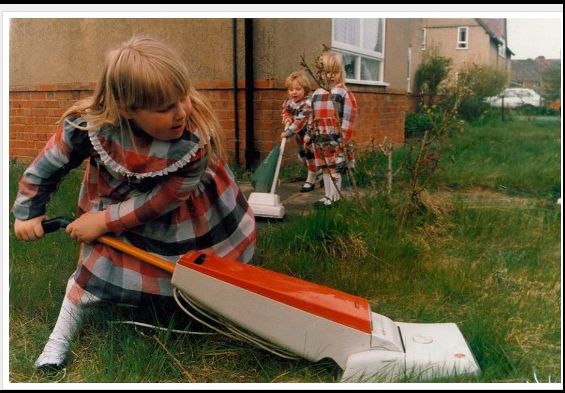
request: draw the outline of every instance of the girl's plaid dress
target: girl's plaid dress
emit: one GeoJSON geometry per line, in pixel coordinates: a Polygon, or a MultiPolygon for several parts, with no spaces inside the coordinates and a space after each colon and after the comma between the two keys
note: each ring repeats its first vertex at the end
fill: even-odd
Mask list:
{"type": "MultiPolygon", "coordinates": [[[[185,131],[182,137],[173,141],[157,141],[141,131],[134,131],[132,137],[122,136],[118,127],[107,125],[95,130],[87,131],[76,128],[73,123],[86,126],[83,118],[72,117],[65,122],[59,139],[53,136],[23,175],[12,211],[16,218],[24,220],[45,214],[47,202],[67,174],[88,160],[79,196],[77,213],[105,211],[107,224],[115,237],[174,263],[189,250],[199,250],[247,263],[251,261],[254,251],[256,228],[254,216],[230,169],[225,162],[207,167],[208,159],[206,149],[200,145],[197,130],[185,131]]],[[[153,296],[173,296],[169,273],[101,243],[81,244],[78,267],[69,280],[66,294],[75,305],[101,300],[134,304],[153,296]]]]}
{"type": "Polygon", "coordinates": [[[290,120],[292,123],[285,131],[285,136],[288,138],[294,134],[298,149],[298,157],[302,164],[309,170],[315,172],[317,168],[314,158],[313,152],[304,148],[304,137],[306,134],[309,118],[311,114],[311,99],[306,95],[301,101],[295,102],[291,99],[286,100],[283,102],[281,115],[283,124],[290,120]]]}
{"type": "Polygon", "coordinates": [[[324,167],[328,166],[334,167],[341,162],[345,162],[343,156],[344,152],[343,147],[348,146],[348,158],[351,166],[353,163],[353,150],[350,146],[353,133],[354,123],[357,110],[357,103],[353,93],[342,85],[339,84],[331,88],[331,93],[323,88],[319,88],[312,94],[312,114],[309,120],[309,133],[307,136],[311,139],[317,167],[324,167]],[[339,128],[338,117],[341,124],[339,128]]]}

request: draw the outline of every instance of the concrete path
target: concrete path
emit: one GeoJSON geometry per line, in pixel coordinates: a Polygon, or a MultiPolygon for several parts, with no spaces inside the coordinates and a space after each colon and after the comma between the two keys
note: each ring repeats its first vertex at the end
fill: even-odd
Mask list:
{"type": "MultiPolygon", "coordinates": [[[[282,181],[277,187],[275,194],[279,195],[281,202],[285,209],[285,214],[282,220],[285,220],[293,216],[305,215],[314,209],[313,204],[315,202],[322,198],[325,194],[323,187],[319,187],[319,183],[317,183],[313,191],[302,193],[300,189],[304,183],[303,181],[298,182],[282,181]]],[[[250,194],[255,191],[250,182],[240,182],[239,185],[247,198],[250,194]]],[[[258,220],[270,220],[262,217],[257,217],[258,220]]]]}

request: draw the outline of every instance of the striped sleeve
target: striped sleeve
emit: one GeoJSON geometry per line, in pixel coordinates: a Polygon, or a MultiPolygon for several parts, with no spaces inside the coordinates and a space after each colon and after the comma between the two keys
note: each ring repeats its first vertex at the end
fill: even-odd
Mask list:
{"type": "Polygon", "coordinates": [[[285,100],[283,103],[282,107],[283,107],[281,115],[282,117],[282,122],[283,124],[287,122],[288,121],[292,121],[292,113],[289,107],[290,107],[290,100],[285,100]]]}
{"type": "Polygon", "coordinates": [[[347,91],[343,96],[343,111],[341,121],[341,133],[343,141],[345,144],[349,143],[352,137],[356,115],[357,109],[357,103],[355,97],[351,91],[347,91]]]}
{"type": "Polygon", "coordinates": [[[73,169],[78,167],[90,155],[92,148],[87,132],[76,128],[71,122],[65,121],[59,133],[52,136],[39,154],[25,171],[19,183],[18,192],[12,210],[14,217],[25,220],[43,215],[46,211],[46,206],[52,195],[56,192],[66,175],[73,169]]]}
{"type": "Polygon", "coordinates": [[[311,102],[310,98],[305,98],[307,99],[303,100],[295,111],[294,120],[289,129],[294,134],[298,133],[306,127],[312,110],[311,102]]]}

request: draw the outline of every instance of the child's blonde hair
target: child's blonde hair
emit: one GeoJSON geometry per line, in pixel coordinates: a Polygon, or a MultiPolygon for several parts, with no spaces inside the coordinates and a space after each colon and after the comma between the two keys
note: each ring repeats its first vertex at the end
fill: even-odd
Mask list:
{"type": "Polygon", "coordinates": [[[330,72],[334,72],[339,73],[338,83],[345,86],[345,75],[344,66],[341,54],[337,52],[330,51],[324,52],[321,56],[321,60],[323,67],[323,74],[330,72]]]}
{"type": "Polygon", "coordinates": [[[166,44],[148,37],[135,36],[108,52],[103,70],[93,95],[77,102],[63,114],[59,122],[59,127],[66,117],[75,114],[84,117],[88,123],[88,127],[76,127],[87,130],[95,129],[107,123],[118,126],[121,132],[132,132],[128,122],[120,114],[120,110],[156,109],[189,96],[193,109],[188,118],[197,128],[201,139],[201,144],[205,144],[209,153],[215,152],[218,157],[224,157],[224,137],[219,123],[207,98],[195,89],[190,79],[186,65],[180,56],[166,44]]]}
{"type": "Polygon", "coordinates": [[[301,70],[292,72],[285,80],[285,85],[286,89],[292,88],[292,84],[296,81],[304,90],[306,95],[310,94],[311,88],[311,84],[306,74],[303,70],[301,70]]]}

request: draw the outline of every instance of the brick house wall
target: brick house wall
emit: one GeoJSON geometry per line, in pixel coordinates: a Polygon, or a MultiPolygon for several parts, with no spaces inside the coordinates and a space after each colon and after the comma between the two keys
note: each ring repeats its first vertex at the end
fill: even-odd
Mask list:
{"type": "MultiPolygon", "coordinates": [[[[59,84],[19,85],[10,86],[9,99],[9,159],[19,162],[29,163],[36,157],[47,141],[56,132],[56,124],[62,113],[76,101],[91,94],[94,88],[94,83],[63,83],[59,84]]],[[[369,148],[372,136],[377,144],[386,137],[396,145],[404,142],[404,116],[408,104],[405,90],[352,85],[349,87],[354,93],[359,105],[354,134],[354,139],[359,149],[369,148]]],[[[257,165],[278,142],[282,131],[281,116],[282,102],[288,97],[283,81],[256,80],[254,91],[254,148],[257,152],[257,165]]],[[[205,81],[196,81],[195,87],[208,97],[212,103],[226,135],[227,150],[231,164],[235,164],[236,152],[234,89],[231,82],[205,81]]],[[[237,93],[239,141],[239,165],[245,166],[246,134],[245,88],[244,82],[240,80],[237,93]]],[[[296,144],[292,140],[285,152],[284,165],[296,163],[296,144]]]]}
{"type": "MultiPolygon", "coordinates": [[[[187,62],[196,88],[209,98],[219,118],[227,140],[227,151],[230,164],[246,168],[259,164],[280,140],[282,103],[287,97],[284,81],[287,75],[299,67],[302,54],[313,52],[305,59],[309,65],[322,46],[332,40],[332,18],[315,19],[316,29],[312,29],[313,20],[308,18],[170,18],[12,18],[10,22],[9,103],[9,158],[21,162],[31,162],[54,133],[59,116],[76,101],[92,93],[106,50],[137,32],[161,38],[178,50],[187,62]],[[245,120],[251,117],[245,106],[249,96],[245,89],[249,79],[253,79],[253,125],[249,128],[245,120]],[[68,48],[80,48],[79,56],[68,48]],[[245,146],[248,140],[253,142],[253,146],[245,146]],[[252,78],[245,74],[252,69],[252,78]]],[[[398,56],[391,48],[406,48],[413,40],[412,33],[422,22],[418,19],[390,19],[386,24],[390,53],[385,60],[384,86],[348,84],[357,99],[359,105],[354,137],[359,149],[368,148],[372,138],[378,143],[386,137],[396,143],[404,143],[404,115],[408,108],[406,92],[407,62],[405,52],[398,56]]],[[[297,164],[295,142],[287,144],[284,164],[297,164]]]]}

